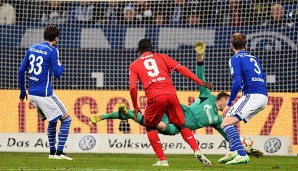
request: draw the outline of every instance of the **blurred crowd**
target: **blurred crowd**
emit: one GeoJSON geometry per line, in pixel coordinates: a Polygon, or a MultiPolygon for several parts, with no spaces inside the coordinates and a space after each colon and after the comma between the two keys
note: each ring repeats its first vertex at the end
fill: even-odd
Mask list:
{"type": "Polygon", "coordinates": [[[284,28],[289,27],[295,27],[297,20],[297,10],[298,2],[295,0],[208,0],[167,0],[118,2],[116,1],[97,2],[91,1],[62,1],[10,0],[0,0],[0,25],[4,25],[23,24],[24,22],[54,24],[87,24],[110,25],[147,25],[168,26],[177,25],[200,26],[205,27],[222,25],[226,26],[273,25],[284,28]]]}

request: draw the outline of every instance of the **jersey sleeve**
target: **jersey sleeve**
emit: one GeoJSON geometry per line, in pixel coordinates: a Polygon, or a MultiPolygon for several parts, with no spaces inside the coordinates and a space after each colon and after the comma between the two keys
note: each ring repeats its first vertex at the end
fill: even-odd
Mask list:
{"type": "MultiPolygon", "coordinates": [[[[196,76],[200,79],[205,82],[204,70],[204,66],[205,65],[201,64],[198,63],[196,67],[196,76]]],[[[208,97],[212,96],[212,95],[209,89],[203,86],[199,86],[198,88],[200,92],[199,98],[200,97],[208,97]]]]}
{"type": "Polygon", "coordinates": [[[19,82],[20,90],[24,91],[25,89],[25,74],[26,70],[29,66],[29,50],[27,50],[27,51],[24,58],[22,63],[19,69],[18,74],[18,78],[19,82]]]}
{"type": "Polygon", "coordinates": [[[230,106],[231,106],[236,97],[238,93],[241,88],[241,70],[240,61],[240,57],[236,58],[234,57],[230,59],[229,64],[231,71],[231,76],[233,80],[233,82],[231,90],[231,94],[227,105],[230,106]]]}
{"type": "Polygon", "coordinates": [[[129,83],[137,83],[138,81],[138,76],[136,71],[135,71],[133,66],[131,65],[130,64],[129,71],[129,83]]]}
{"type": "Polygon", "coordinates": [[[180,64],[176,61],[167,55],[162,55],[163,58],[167,66],[168,71],[169,73],[174,71],[180,64]]]}
{"type": "Polygon", "coordinates": [[[240,57],[237,58],[235,57],[231,58],[229,61],[229,65],[231,73],[231,75],[232,79],[235,75],[241,76],[241,72],[240,61],[240,57]]]}
{"type": "Polygon", "coordinates": [[[51,62],[51,66],[55,77],[58,78],[61,76],[64,70],[64,65],[61,64],[59,60],[59,53],[58,49],[54,49],[51,54],[51,59],[50,57],[51,62]]]}

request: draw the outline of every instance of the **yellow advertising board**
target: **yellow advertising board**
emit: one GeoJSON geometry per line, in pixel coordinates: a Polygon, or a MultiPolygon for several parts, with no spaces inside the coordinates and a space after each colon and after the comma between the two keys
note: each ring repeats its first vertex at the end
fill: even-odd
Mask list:
{"type": "MultiPolygon", "coordinates": [[[[113,111],[117,111],[117,105],[122,102],[126,103],[129,109],[132,109],[132,104],[130,98],[129,91],[106,91],[72,90],[56,90],[55,93],[60,99],[66,107],[68,112],[72,118],[71,133],[88,133],[111,134],[123,134],[118,129],[120,120],[108,120],[102,121],[95,125],[90,124],[89,119],[91,115],[103,114],[108,113],[113,111]]],[[[246,124],[242,122],[238,126],[241,135],[260,135],[283,136],[288,136],[292,138],[293,152],[298,154],[298,93],[269,93],[269,101],[267,107],[246,124]]],[[[36,110],[30,104],[28,99],[21,103],[19,99],[19,90],[0,90],[0,118],[1,122],[0,127],[0,133],[37,132],[46,132],[47,122],[43,122],[38,118],[36,110]]],[[[182,92],[177,92],[180,102],[189,106],[198,96],[198,92],[194,92],[180,91],[182,92]]],[[[132,134],[141,134],[145,133],[144,128],[133,121],[129,121],[132,134]]],[[[217,131],[207,128],[196,130],[196,134],[218,134],[217,131]]],[[[139,92],[139,103],[141,108],[145,108],[146,103],[145,99],[144,92],[139,92]]]]}

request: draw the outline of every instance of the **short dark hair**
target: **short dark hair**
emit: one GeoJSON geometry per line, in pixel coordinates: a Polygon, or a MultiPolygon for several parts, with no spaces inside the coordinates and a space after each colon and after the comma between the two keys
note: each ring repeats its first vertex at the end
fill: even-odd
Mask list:
{"type": "Polygon", "coordinates": [[[216,96],[216,101],[220,100],[224,97],[225,98],[229,98],[230,96],[230,95],[222,91],[216,96]]]}
{"type": "Polygon", "coordinates": [[[231,42],[235,50],[238,50],[245,49],[247,43],[247,39],[245,35],[241,33],[234,33],[232,36],[231,42]]]}
{"type": "Polygon", "coordinates": [[[152,49],[152,45],[151,40],[147,39],[143,39],[139,41],[138,44],[138,52],[142,54],[143,53],[147,51],[150,51],[151,53],[152,49]]]}
{"type": "Polygon", "coordinates": [[[50,42],[54,41],[56,37],[58,37],[60,32],[58,28],[56,26],[50,25],[48,26],[44,29],[44,40],[50,41],[50,42]]]}

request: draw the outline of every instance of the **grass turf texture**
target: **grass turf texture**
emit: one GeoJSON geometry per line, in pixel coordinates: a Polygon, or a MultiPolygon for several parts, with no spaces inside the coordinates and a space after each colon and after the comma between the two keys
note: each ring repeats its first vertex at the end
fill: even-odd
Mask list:
{"type": "Polygon", "coordinates": [[[279,171],[283,170],[296,171],[298,170],[298,157],[269,157],[267,156],[259,158],[251,157],[251,162],[246,165],[222,165],[217,163],[217,160],[223,155],[205,155],[212,161],[212,167],[203,167],[193,155],[166,155],[170,165],[169,167],[155,167],[150,166],[158,160],[154,155],[130,154],[73,154],[69,153],[69,156],[73,158],[73,161],[61,160],[51,160],[47,158],[49,154],[41,153],[7,153],[2,152],[0,155],[0,170],[66,170],[96,170],[100,171],[103,170],[126,171],[137,170],[152,171],[189,170],[203,170],[226,171],[234,170],[249,171],[254,171],[263,170],[267,171],[272,170],[279,171]]]}

